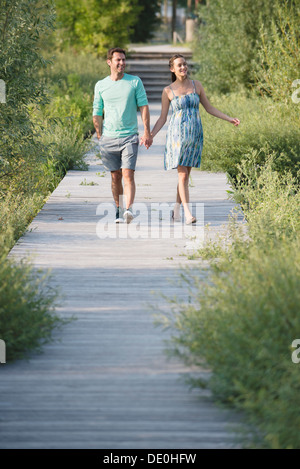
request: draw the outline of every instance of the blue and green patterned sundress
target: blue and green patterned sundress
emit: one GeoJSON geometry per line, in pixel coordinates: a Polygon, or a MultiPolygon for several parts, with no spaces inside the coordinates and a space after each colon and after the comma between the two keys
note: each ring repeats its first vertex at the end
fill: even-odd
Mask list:
{"type": "Polygon", "coordinates": [[[175,96],[174,91],[170,85],[174,97],[170,102],[172,113],[167,132],[167,137],[164,155],[164,168],[167,170],[177,168],[178,165],[199,168],[201,163],[201,157],[203,146],[203,132],[201,120],[199,112],[200,96],[196,93],[194,81],[194,92],[186,95],[179,96],[175,96]]]}

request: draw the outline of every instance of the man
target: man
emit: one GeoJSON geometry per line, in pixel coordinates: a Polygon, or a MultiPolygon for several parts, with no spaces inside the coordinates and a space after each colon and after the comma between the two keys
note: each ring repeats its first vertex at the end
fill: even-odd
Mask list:
{"type": "Polygon", "coordinates": [[[126,62],[126,52],[120,48],[111,48],[107,54],[107,63],[110,68],[110,75],[96,83],[95,88],[93,108],[93,123],[99,140],[101,156],[105,169],[111,171],[111,185],[113,197],[116,205],[116,223],[124,222],[129,223],[133,220],[132,210],[135,194],[135,185],[134,176],[138,151],[139,140],[138,135],[137,108],[140,108],[144,129],[144,134],[141,141],[148,149],[151,145],[153,140],[150,133],[150,118],[148,102],[144,87],[139,77],[124,73],[126,62]],[[124,181],[125,208],[122,207],[123,190],[122,177],[124,181]]]}

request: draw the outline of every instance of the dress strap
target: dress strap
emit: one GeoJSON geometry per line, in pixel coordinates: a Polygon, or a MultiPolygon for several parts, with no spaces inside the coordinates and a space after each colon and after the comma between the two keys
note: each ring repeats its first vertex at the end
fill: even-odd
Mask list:
{"type": "Polygon", "coordinates": [[[194,80],[192,80],[194,91],[195,94],[196,92],[196,90],[194,80]]]}
{"type": "Polygon", "coordinates": [[[176,98],[176,94],[175,96],[172,86],[171,88],[171,84],[169,87],[172,91],[174,98],[176,98]]]}

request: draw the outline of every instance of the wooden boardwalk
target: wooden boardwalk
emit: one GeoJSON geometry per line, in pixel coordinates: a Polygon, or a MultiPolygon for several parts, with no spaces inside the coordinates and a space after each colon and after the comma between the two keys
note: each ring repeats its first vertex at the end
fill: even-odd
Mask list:
{"type": "MultiPolygon", "coordinates": [[[[176,171],[167,172],[163,170],[163,147],[166,130],[162,130],[149,151],[141,147],[136,174],[136,203],[147,204],[148,212],[143,211],[144,205],[140,205],[140,227],[135,220],[130,226],[120,225],[118,235],[114,236],[115,225],[108,206],[108,237],[101,240],[103,203],[111,203],[110,177],[91,153],[89,157],[90,165],[88,172],[70,171],[53,193],[26,233],[10,253],[18,260],[30,253],[36,266],[52,270],[53,278],[52,283],[61,287],[64,299],[58,310],[63,318],[75,315],[77,319],[55,333],[56,341],[44,347],[42,354],[31,354],[30,359],[0,366],[0,448],[84,448],[129,449],[238,448],[235,430],[240,419],[237,415],[215,406],[208,390],[190,390],[182,379],[190,370],[176,360],[167,360],[164,353],[164,341],[169,334],[154,326],[150,303],[166,310],[168,306],[152,291],[185,298],[186,292],[176,286],[179,267],[191,263],[182,254],[187,252],[188,245],[186,237],[172,238],[173,226],[169,237],[148,237],[147,219],[156,209],[154,204],[164,202],[168,204],[174,201],[177,176],[176,171]],[[99,185],[84,185],[93,182],[99,185]]],[[[233,204],[227,200],[225,174],[210,174],[193,170],[192,175],[191,200],[204,205],[204,221],[217,231],[225,221],[233,204]]],[[[170,223],[167,210],[153,223],[168,228],[170,223]]],[[[152,122],[158,117],[159,105],[152,104],[152,122]]],[[[201,222],[197,234],[201,234],[201,222]]]]}

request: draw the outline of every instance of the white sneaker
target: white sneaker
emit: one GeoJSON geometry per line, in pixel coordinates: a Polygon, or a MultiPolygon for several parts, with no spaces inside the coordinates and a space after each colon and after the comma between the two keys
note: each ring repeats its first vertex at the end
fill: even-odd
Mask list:
{"type": "Polygon", "coordinates": [[[133,215],[130,209],[129,209],[124,212],[123,216],[125,223],[129,224],[132,220],[133,219],[133,215]]]}

